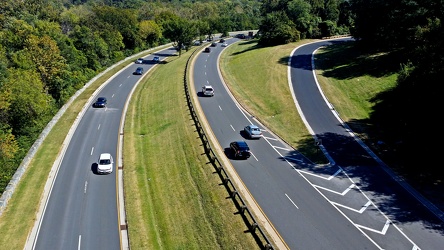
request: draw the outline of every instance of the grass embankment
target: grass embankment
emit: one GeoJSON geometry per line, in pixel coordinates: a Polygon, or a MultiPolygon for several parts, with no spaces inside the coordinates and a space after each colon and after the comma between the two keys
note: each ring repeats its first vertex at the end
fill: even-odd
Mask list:
{"type": "Polygon", "coordinates": [[[27,169],[16,188],[14,193],[10,199],[6,208],[0,218],[0,245],[4,249],[23,249],[28,235],[34,225],[36,214],[39,208],[40,202],[49,173],[60,151],[66,136],[73,123],[81,110],[95,90],[115,73],[128,64],[122,64],[109,71],[98,79],[87,88],[75,99],[52,129],[45,139],[32,160],[31,160],[27,169]]]}
{"type": "MultiPolygon", "coordinates": [[[[364,54],[358,49],[348,44],[337,44],[319,50],[315,58],[316,72],[319,83],[324,93],[344,122],[377,154],[394,170],[403,177],[416,189],[443,210],[444,202],[440,189],[442,181],[438,176],[419,182],[417,176],[428,176],[427,170],[417,169],[412,173],[397,164],[396,157],[390,157],[396,152],[390,153],[390,148],[381,146],[378,142],[384,132],[372,115],[378,102],[377,96],[396,87],[397,73],[399,69],[395,53],[364,54]]],[[[298,151],[302,153],[314,162],[322,162],[323,158],[316,149],[312,140],[298,114],[288,88],[287,75],[287,64],[289,55],[294,48],[309,41],[304,41],[280,46],[260,48],[255,41],[244,41],[235,46],[230,46],[221,57],[221,70],[228,85],[235,96],[249,112],[298,151]]]]}
{"type": "MultiPolygon", "coordinates": [[[[128,111],[125,128],[124,159],[125,190],[131,249],[202,249],[204,245],[212,249],[232,248],[237,249],[253,249],[257,247],[248,233],[244,233],[245,227],[239,215],[234,215],[235,210],[217,176],[205,156],[186,105],[183,86],[184,66],[189,54],[185,53],[180,57],[173,58],[166,64],[160,65],[146,77],[147,81],[139,85],[128,111]]],[[[257,48],[255,42],[247,41],[227,47],[221,58],[222,71],[228,85],[240,102],[265,125],[310,159],[314,161],[323,159],[316,150],[312,139],[298,115],[288,87],[287,76],[287,63],[291,50],[303,43],[294,43],[275,47],[257,48]]],[[[28,233],[34,224],[34,219],[48,174],[67,132],[85,103],[96,88],[124,65],[122,65],[101,78],[77,98],[51,132],[39,150],[0,219],[0,244],[5,249],[22,249],[28,233]]],[[[325,62],[318,73],[319,80],[330,101],[345,121],[366,120],[372,108],[371,97],[393,86],[396,76],[392,74],[372,74],[346,75],[356,71],[342,71],[338,69],[352,65],[352,61],[340,61],[345,56],[335,57],[335,65],[327,65],[333,54],[326,53],[317,59],[325,62]]],[[[367,124],[361,123],[355,128],[365,130],[367,124]]]]}
{"type": "Polygon", "coordinates": [[[158,66],[156,70],[149,74],[144,82],[139,85],[131,100],[131,104],[126,117],[124,147],[124,168],[126,209],[128,214],[129,234],[131,249],[254,249],[258,247],[250,233],[243,232],[247,229],[240,215],[235,215],[236,209],[227,192],[206,156],[186,103],[183,80],[185,64],[191,52],[186,52],[180,57],[171,58],[167,64],[158,66]]]}
{"type": "Polygon", "coordinates": [[[242,41],[233,46],[230,45],[222,55],[220,61],[221,71],[226,82],[233,94],[240,103],[243,106],[263,124],[281,138],[304,155],[313,162],[318,163],[327,163],[326,159],[315,145],[315,141],[306,128],[298,113],[289,88],[287,75],[288,65],[288,60],[293,49],[301,45],[311,42],[311,40],[306,40],[281,46],[267,47],[263,48],[258,46],[256,41],[253,40],[249,41],[242,41]]]}
{"type": "MultiPolygon", "coordinates": [[[[234,215],[235,209],[220,181],[211,166],[207,162],[191,120],[184,95],[183,78],[185,62],[189,55],[188,53],[168,64],[155,67],[160,71],[140,86],[132,105],[129,109],[128,130],[125,134],[125,181],[128,206],[128,214],[131,249],[202,249],[202,246],[211,246],[211,249],[256,249],[257,245],[249,234],[243,231],[247,229],[239,215],[234,215]],[[134,158],[136,150],[141,157],[134,158]]],[[[130,60],[116,67],[95,81],[76,98],[48,135],[28,167],[0,219],[0,244],[3,249],[23,249],[28,235],[34,224],[45,184],[52,166],[59,152],[66,136],[77,116],[95,90],[115,73],[134,60],[130,60]]]]}

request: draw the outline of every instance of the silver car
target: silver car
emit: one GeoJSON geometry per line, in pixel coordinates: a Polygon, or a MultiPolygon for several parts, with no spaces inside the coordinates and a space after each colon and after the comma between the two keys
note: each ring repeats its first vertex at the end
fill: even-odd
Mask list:
{"type": "Polygon", "coordinates": [[[258,139],[262,137],[262,133],[259,127],[255,125],[249,125],[244,128],[244,131],[247,137],[251,139],[258,139]]]}
{"type": "Polygon", "coordinates": [[[202,86],[202,95],[205,96],[214,96],[214,90],[212,86],[210,85],[206,85],[202,86]]]}

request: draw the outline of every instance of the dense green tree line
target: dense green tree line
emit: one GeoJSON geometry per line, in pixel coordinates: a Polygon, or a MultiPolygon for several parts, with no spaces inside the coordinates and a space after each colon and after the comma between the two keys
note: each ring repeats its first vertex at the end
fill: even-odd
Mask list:
{"type": "Polygon", "coordinates": [[[214,33],[226,33],[232,30],[242,30],[257,29],[260,19],[259,13],[260,5],[257,0],[243,0],[234,2],[216,1],[156,1],[134,0],[117,1],[97,0],[29,0],[23,1],[3,0],[0,6],[0,193],[2,193],[31,146],[44,128],[58,110],[73,94],[98,73],[118,61],[143,50],[170,42],[175,43],[177,48],[190,46],[193,40],[198,37],[202,39],[214,33]]]}
{"type": "MultiPolygon", "coordinates": [[[[423,110],[435,110],[438,106],[438,91],[434,91],[444,68],[442,38],[443,0],[398,0],[394,1],[368,0],[249,0],[226,1],[214,0],[201,1],[99,0],[28,0],[24,1],[4,0],[0,7],[0,193],[4,189],[30,147],[42,130],[57,111],[74,93],[99,72],[125,57],[146,49],[170,42],[174,43],[180,52],[181,48],[188,48],[195,38],[204,39],[215,33],[226,34],[230,31],[259,29],[259,44],[269,46],[297,41],[301,39],[326,37],[334,35],[351,34],[356,38],[363,53],[382,52],[399,54],[399,74],[398,87],[389,93],[383,93],[374,100],[378,107],[372,116],[385,131],[385,141],[397,150],[401,157],[417,151],[416,143],[420,142],[422,153],[437,153],[429,136],[423,135],[422,120],[411,114],[421,114],[423,110]]],[[[428,124],[437,132],[437,123],[428,124]]]]}
{"type": "Polygon", "coordinates": [[[439,122],[434,121],[433,116],[440,113],[440,93],[438,89],[444,74],[444,46],[443,42],[444,32],[443,24],[444,16],[444,0],[397,0],[393,1],[375,0],[351,0],[351,7],[354,17],[354,26],[351,34],[358,39],[358,46],[365,52],[382,54],[387,53],[393,54],[398,60],[393,62],[399,69],[398,74],[397,87],[386,93],[382,93],[372,100],[376,105],[371,117],[375,122],[375,127],[383,132],[384,136],[381,138],[394,153],[398,163],[415,176],[419,167],[427,176],[436,179],[442,178],[442,172],[436,161],[436,157],[440,152],[439,141],[441,137],[435,135],[440,133],[440,127],[439,122]]]}

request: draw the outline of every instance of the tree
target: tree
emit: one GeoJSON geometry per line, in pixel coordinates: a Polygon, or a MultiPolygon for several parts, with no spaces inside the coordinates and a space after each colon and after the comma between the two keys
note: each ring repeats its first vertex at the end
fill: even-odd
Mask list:
{"type": "Polygon", "coordinates": [[[93,8],[94,13],[96,14],[97,22],[101,22],[110,25],[105,25],[106,29],[102,30],[108,32],[113,30],[122,34],[123,39],[124,47],[128,49],[133,49],[141,45],[141,41],[137,33],[137,29],[138,23],[136,11],[131,9],[120,9],[115,7],[103,6],[98,6],[93,8]]]}
{"type": "Polygon", "coordinates": [[[288,15],[289,17],[295,25],[296,29],[301,32],[301,38],[313,37],[317,33],[318,25],[317,18],[311,14],[311,5],[304,0],[293,0],[288,3],[288,15]]]}
{"type": "Polygon", "coordinates": [[[36,129],[42,129],[46,123],[42,125],[42,119],[44,118],[53,111],[52,98],[44,92],[44,83],[40,79],[40,75],[36,70],[9,69],[9,77],[3,87],[4,91],[11,92],[9,100],[10,105],[7,111],[8,123],[11,127],[14,134],[17,135],[26,135],[35,136],[30,133],[36,129]]]}
{"type": "Polygon", "coordinates": [[[73,41],[75,47],[82,51],[86,57],[88,62],[86,67],[95,70],[100,70],[103,66],[102,62],[108,62],[109,55],[108,54],[108,46],[104,40],[100,36],[98,32],[95,32],[89,28],[85,26],[76,26],[70,37],[73,41]]]}
{"type": "Polygon", "coordinates": [[[179,52],[179,55],[181,55],[181,51],[183,47],[191,43],[197,35],[197,30],[195,24],[189,20],[183,19],[177,16],[173,16],[168,20],[162,23],[163,32],[163,36],[170,40],[176,44],[176,48],[179,52]]]}
{"type": "Polygon", "coordinates": [[[140,22],[139,27],[139,34],[144,41],[152,47],[157,46],[158,42],[162,35],[161,27],[153,20],[144,20],[140,22]]]}
{"type": "Polygon", "coordinates": [[[259,28],[261,35],[259,40],[259,44],[267,46],[275,45],[284,44],[297,41],[300,39],[300,34],[298,30],[296,30],[294,23],[288,18],[286,14],[281,11],[267,14],[259,28]]]}
{"type": "Polygon", "coordinates": [[[0,123],[0,162],[4,163],[8,160],[13,159],[16,153],[19,149],[17,142],[15,139],[15,137],[12,133],[12,129],[10,128],[5,124],[0,123]]]}

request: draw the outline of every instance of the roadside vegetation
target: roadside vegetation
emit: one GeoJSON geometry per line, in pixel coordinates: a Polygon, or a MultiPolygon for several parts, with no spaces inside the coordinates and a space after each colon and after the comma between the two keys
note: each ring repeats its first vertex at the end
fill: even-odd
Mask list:
{"type": "MultiPolygon", "coordinates": [[[[270,129],[314,162],[321,162],[325,160],[315,146],[294,108],[286,77],[286,66],[291,50],[302,42],[325,36],[349,33],[359,40],[355,47],[335,46],[321,51],[317,60],[319,79],[329,99],[342,117],[381,158],[425,195],[437,204],[444,203],[442,195],[432,195],[443,191],[443,174],[436,159],[441,150],[436,145],[438,137],[428,132],[440,131],[440,124],[423,118],[425,112],[438,113],[441,98],[438,85],[444,72],[443,48],[442,8],[437,1],[414,1],[386,2],[377,0],[299,1],[279,1],[275,2],[245,1],[230,5],[223,1],[179,2],[114,1],[108,5],[98,0],[91,0],[76,4],[58,0],[40,1],[24,1],[6,0],[0,7],[0,122],[0,194],[4,191],[24,157],[47,123],[71,96],[99,72],[130,55],[172,41],[183,55],[158,68],[160,72],[152,75],[158,82],[141,85],[153,91],[145,93],[159,102],[158,106],[140,96],[133,103],[144,112],[132,115],[128,139],[132,139],[132,150],[142,150],[146,161],[135,156],[129,157],[128,175],[137,187],[127,186],[135,197],[140,188],[139,204],[127,204],[136,214],[131,216],[130,233],[147,235],[135,243],[134,248],[192,248],[202,243],[218,247],[248,248],[249,239],[237,239],[239,230],[233,222],[228,202],[219,200],[219,190],[212,186],[213,176],[200,166],[206,161],[195,144],[192,131],[179,131],[192,126],[187,112],[175,113],[184,110],[185,103],[177,105],[183,97],[182,83],[174,87],[175,78],[182,80],[183,62],[189,52],[181,50],[183,44],[187,49],[195,37],[204,40],[216,33],[260,28],[262,36],[227,48],[222,61],[222,71],[231,89],[245,107],[270,129]],[[165,96],[165,90],[179,91],[176,99],[164,100],[155,95],[165,96]],[[182,207],[170,207],[168,196],[175,200],[174,206],[197,206],[196,215],[182,207]],[[159,144],[166,147],[181,147],[170,153],[154,151],[159,144]],[[165,158],[164,166],[157,166],[154,160],[165,158]],[[177,114],[174,118],[183,120],[183,128],[168,113],[177,114]],[[174,193],[173,188],[189,194],[174,193]],[[207,209],[223,207],[228,211],[207,209]],[[162,175],[153,178],[154,170],[162,175]],[[179,221],[188,224],[174,227],[179,221]],[[198,236],[194,231],[210,234],[198,236]],[[160,135],[171,141],[160,141],[160,135]],[[164,117],[158,117],[164,111],[164,117]]],[[[13,249],[22,248],[38,207],[45,182],[65,136],[81,108],[96,88],[118,70],[117,68],[101,78],[77,98],[51,132],[29,166],[0,220],[0,245],[13,249]]]]}
{"type": "Polygon", "coordinates": [[[241,105],[251,112],[253,116],[277,135],[313,162],[318,163],[327,163],[327,160],[318,147],[315,146],[315,141],[306,128],[298,113],[289,88],[287,75],[288,65],[288,61],[291,51],[296,47],[314,40],[307,39],[299,42],[286,44],[281,46],[263,47],[258,44],[257,40],[244,40],[233,46],[230,45],[221,56],[220,63],[221,72],[229,88],[241,105]]]}
{"type": "MultiPolygon", "coordinates": [[[[145,75],[145,80],[138,86],[130,105],[125,126],[124,161],[125,195],[130,243],[131,249],[167,249],[176,248],[199,249],[203,246],[209,246],[213,249],[254,249],[258,247],[241,217],[235,214],[237,210],[232,201],[227,199],[229,195],[206,157],[186,104],[183,79],[185,63],[192,51],[177,57],[170,57],[167,64],[161,64],[145,75]],[[175,77],[171,79],[172,71],[175,77]],[[170,93],[166,95],[158,93],[170,93]]],[[[66,136],[78,114],[94,91],[104,82],[128,63],[133,63],[132,59],[118,66],[101,77],[87,88],[70,106],[51,131],[31,162],[26,172],[3,213],[0,222],[0,244],[8,249],[23,249],[28,235],[34,224],[48,175],[66,136]]]]}
{"type": "MultiPolygon", "coordinates": [[[[61,147],[70,129],[79,113],[96,89],[114,74],[126,66],[128,64],[121,64],[104,74],[83,91],[71,104],[64,113],[47,136],[33,158],[30,162],[26,172],[22,177],[14,192],[1,216],[0,223],[0,232],[1,230],[0,243],[1,246],[8,246],[4,249],[23,249],[26,239],[34,224],[36,215],[41,201],[44,187],[46,183],[52,166],[61,149],[61,147]]],[[[131,58],[128,62],[133,63],[131,58]]]]}
{"type": "MultiPolygon", "coordinates": [[[[350,43],[328,46],[318,51],[315,61],[319,83],[327,97],[341,117],[352,129],[385,163],[406,180],[411,185],[439,207],[444,210],[444,200],[442,194],[444,187],[442,174],[424,167],[412,169],[400,164],[405,155],[389,145],[391,137],[403,132],[389,126],[380,126],[393,119],[393,111],[380,104],[384,101],[388,106],[389,100],[380,100],[383,94],[392,92],[398,87],[397,80],[399,70],[394,62],[399,61],[399,56],[395,53],[364,53],[350,43]]],[[[292,50],[308,40],[279,46],[267,47],[258,46],[257,41],[243,41],[234,46],[230,46],[221,57],[221,70],[226,82],[238,101],[254,116],[293,147],[315,162],[320,163],[324,160],[307,131],[298,114],[293,100],[288,88],[287,73],[287,66],[288,58],[292,50]]],[[[395,97],[391,101],[398,102],[395,97]]]]}
{"type": "Polygon", "coordinates": [[[132,98],[125,122],[124,159],[124,188],[131,249],[200,249],[204,246],[208,246],[212,249],[258,249],[257,244],[248,230],[240,215],[235,214],[237,210],[229,196],[219,177],[206,155],[186,102],[184,83],[184,70],[190,51],[178,57],[170,57],[167,64],[158,65],[153,72],[145,77],[145,81],[138,86],[132,98]]]}

